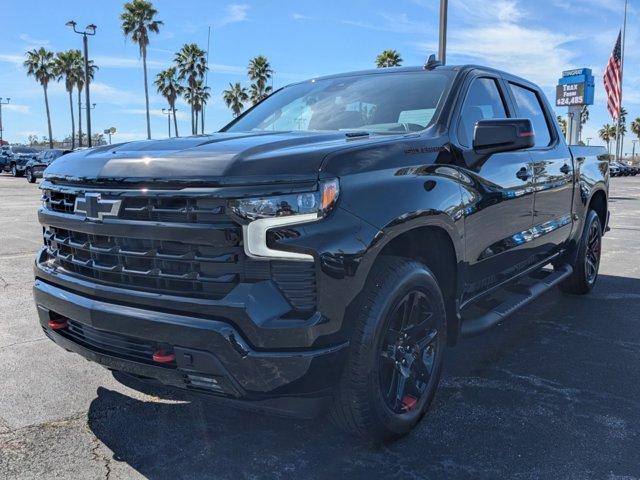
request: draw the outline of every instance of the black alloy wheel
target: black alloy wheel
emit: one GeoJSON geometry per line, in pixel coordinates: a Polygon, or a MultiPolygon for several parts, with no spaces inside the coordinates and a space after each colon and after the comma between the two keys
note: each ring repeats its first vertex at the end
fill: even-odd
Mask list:
{"type": "Polygon", "coordinates": [[[434,315],[429,306],[427,296],[419,290],[413,290],[406,294],[396,305],[388,317],[386,329],[380,350],[380,364],[379,368],[381,392],[387,406],[393,413],[400,414],[413,410],[420,402],[433,375],[438,346],[438,330],[434,320],[434,315]]]}
{"type": "Polygon", "coordinates": [[[586,248],[585,261],[585,274],[587,283],[594,284],[597,277],[601,254],[601,232],[599,224],[600,223],[594,222],[589,226],[589,231],[586,248]]]}

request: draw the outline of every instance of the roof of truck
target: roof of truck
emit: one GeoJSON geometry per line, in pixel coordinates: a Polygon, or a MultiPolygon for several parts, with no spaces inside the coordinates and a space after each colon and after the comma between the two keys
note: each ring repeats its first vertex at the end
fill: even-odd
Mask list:
{"type": "Polygon", "coordinates": [[[491,73],[527,84],[534,85],[529,80],[522,78],[504,71],[489,67],[472,64],[465,64],[461,65],[441,65],[428,69],[423,66],[387,67],[339,73],[322,76],[314,77],[301,82],[293,82],[296,83],[303,83],[310,80],[311,81],[353,76],[397,73],[418,72],[436,72],[440,71],[457,72],[467,72],[473,70],[482,70],[480,71],[491,73]]]}

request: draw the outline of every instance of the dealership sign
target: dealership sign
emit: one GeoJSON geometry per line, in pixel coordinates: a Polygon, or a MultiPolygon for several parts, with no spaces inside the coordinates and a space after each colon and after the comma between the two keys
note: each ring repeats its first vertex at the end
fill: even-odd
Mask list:
{"type": "Polygon", "coordinates": [[[592,105],[594,101],[594,80],[591,69],[586,68],[564,71],[562,77],[559,81],[556,90],[556,106],[573,106],[592,105]]]}

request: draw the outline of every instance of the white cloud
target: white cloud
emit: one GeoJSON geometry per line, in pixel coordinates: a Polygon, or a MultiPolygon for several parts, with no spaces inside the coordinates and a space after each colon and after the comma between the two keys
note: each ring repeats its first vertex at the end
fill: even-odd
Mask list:
{"type": "Polygon", "coordinates": [[[2,108],[6,110],[22,114],[26,114],[30,113],[30,108],[28,105],[16,104],[8,103],[10,104],[3,104],[2,108]]]}
{"type": "MultiPolygon", "coordinates": [[[[138,57],[112,56],[100,55],[90,56],[99,68],[142,68],[142,59],[138,57]]],[[[147,68],[166,68],[166,63],[160,61],[147,59],[147,68]]]]}
{"type": "Polygon", "coordinates": [[[246,20],[248,15],[249,5],[243,4],[231,4],[226,7],[226,11],[225,16],[220,19],[217,23],[217,27],[221,27],[233,23],[240,22],[246,20]]]}
{"type": "MultiPolygon", "coordinates": [[[[575,37],[563,32],[556,32],[541,28],[532,27],[525,12],[517,0],[502,0],[492,3],[492,9],[486,8],[486,4],[480,0],[455,0],[454,5],[456,14],[468,18],[469,24],[449,29],[448,54],[468,63],[479,63],[505,70],[533,81],[544,87],[554,86],[561,71],[575,67],[574,61],[576,53],[565,45],[575,37]]],[[[426,53],[437,51],[437,44],[433,42],[419,42],[415,43],[426,53]]]]}
{"type": "Polygon", "coordinates": [[[23,61],[24,63],[25,58],[24,54],[0,54],[0,62],[11,63],[18,65],[22,65],[23,61]]]}
{"type": "Polygon", "coordinates": [[[50,47],[50,41],[43,39],[38,39],[31,37],[28,33],[23,33],[19,35],[19,39],[26,43],[29,48],[38,47],[36,48],[43,47],[50,47]]]}
{"type": "Polygon", "coordinates": [[[293,19],[298,21],[303,20],[309,20],[313,19],[313,17],[298,13],[293,13],[291,16],[293,19]]]}
{"type": "Polygon", "coordinates": [[[94,82],[90,84],[91,102],[119,105],[135,105],[144,104],[144,96],[142,92],[138,93],[121,89],[105,83],[99,82],[94,82]]]}

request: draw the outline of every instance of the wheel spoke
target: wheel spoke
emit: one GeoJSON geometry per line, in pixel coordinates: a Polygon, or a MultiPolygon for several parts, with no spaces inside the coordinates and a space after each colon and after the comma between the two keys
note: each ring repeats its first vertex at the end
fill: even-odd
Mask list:
{"type": "Polygon", "coordinates": [[[419,351],[421,351],[436,340],[438,332],[435,328],[430,331],[421,339],[417,342],[417,346],[419,351]]]}
{"type": "Polygon", "coordinates": [[[392,395],[396,387],[396,383],[399,375],[398,368],[393,368],[388,390],[386,396],[389,399],[393,399],[392,395]]]}
{"type": "Polygon", "coordinates": [[[401,372],[399,372],[396,388],[395,403],[396,408],[401,408],[402,404],[402,400],[405,394],[406,390],[408,377],[401,372]]]}

